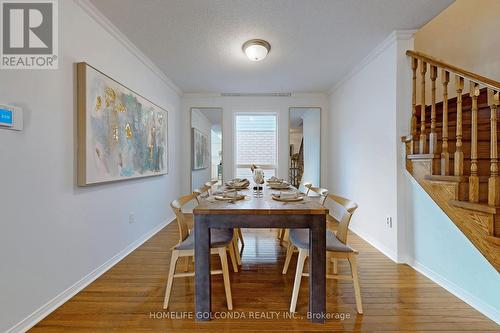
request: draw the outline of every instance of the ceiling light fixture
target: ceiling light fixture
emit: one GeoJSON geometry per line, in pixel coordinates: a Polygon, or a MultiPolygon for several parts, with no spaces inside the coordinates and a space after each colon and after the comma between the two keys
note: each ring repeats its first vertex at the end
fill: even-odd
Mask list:
{"type": "Polygon", "coordinates": [[[259,61],[265,58],[269,52],[271,48],[270,44],[266,41],[261,39],[253,39],[244,43],[242,47],[243,50],[249,59],[253,61],[259,61]]]}

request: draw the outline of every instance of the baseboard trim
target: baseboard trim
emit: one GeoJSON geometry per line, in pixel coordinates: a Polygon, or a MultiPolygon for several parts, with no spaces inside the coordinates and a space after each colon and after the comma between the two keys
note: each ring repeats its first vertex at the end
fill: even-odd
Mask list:
{"type": "Polygon", "coordinates": [[[409,260],[408,265],[434,282],[478,311],[495,322],[500,325],[500,311],[491,306],[449,280],[415,260],[409,260]]]}
{"type": "Polygon", "coordinates": [[[6,331],[6,333],[10,333],[25,332],[31,328],[63,304],[94,281],[137,248],[173,221],[165,221],[161,223],[132,243],[93,271],[49,301],[20,322],[15,325],[6,331]]]}
{"type": "Polygon", "coordinates": [[[396,263],[399,263],[397,259],[397,255],[392,251],[384,245],[379,242],[379,241],[375,239],[370,236],[364,234],[359,230],[356,228],[351,227],[350,230],[351,231],[374,247],[387,257],[396,263]]]}

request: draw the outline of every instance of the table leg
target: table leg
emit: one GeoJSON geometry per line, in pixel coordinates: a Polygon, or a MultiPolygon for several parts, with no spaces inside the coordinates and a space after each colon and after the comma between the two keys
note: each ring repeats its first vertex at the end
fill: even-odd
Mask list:
{"type": "Polygon", "coordinates": [[[309,251],[309,270],[310,274],[309,283],[309,314],[311,322],[324,323],[326,310],[326,217],[323,215],[312,216],[309,233],[309,242],[310,246],[309,251]]]}
{"type": "Polygon", "coordinates": [[[195,235],[195,319],[201,321],[210,320],[211,306],[211,293],[210,262],[210,229],[207,225],[205,216],[201,215],[194,215],[195,225],[194,229],[195,235]]]}

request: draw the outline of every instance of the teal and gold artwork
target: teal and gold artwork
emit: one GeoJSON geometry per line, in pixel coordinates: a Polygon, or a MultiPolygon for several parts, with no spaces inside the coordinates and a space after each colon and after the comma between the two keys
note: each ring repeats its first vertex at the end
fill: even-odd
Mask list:
{"type": "Polygon", "coordinates": [[[78,63],[78,184],[82,186],[106,182],[165,174],[168,170],[168,115],[167,111],[85,63],[78,63]]]}

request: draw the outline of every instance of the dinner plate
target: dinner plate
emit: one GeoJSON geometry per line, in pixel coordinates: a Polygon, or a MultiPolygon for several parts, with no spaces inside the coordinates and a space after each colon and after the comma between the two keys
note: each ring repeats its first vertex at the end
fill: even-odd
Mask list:
{"type": "Polygon", "coordinates": [[[289,189],[290,187],[290,185],[286,184],[288,185],[278,184],[280,185],[276,184],[272,184],[268,186],[272,189],[282,190],[285,189],[289,189]]]}
{"type": "Polygon", "coordinates": [[[304,198],[304,196],[299,196],[295,198],[281,198],[274,196],[272,196],[272,199],[277,201],[286,202],[295,202],[302,201],[304,198]]]}
{"type": "Polygon", "coordinates": [[[234,187],[230,185],[226,185],[227,190],[228,189],[241,190],[248,189],[249,185],[242,187],[234,187]]]}
{"type": "Polygon", "coordinates": [[[237,201],[245,199],[245,195],[240,195],[233,197],[215,196],[213,197],[217,200],[222,201],[237,201]]]}

